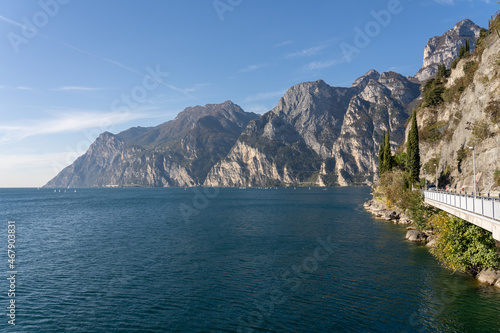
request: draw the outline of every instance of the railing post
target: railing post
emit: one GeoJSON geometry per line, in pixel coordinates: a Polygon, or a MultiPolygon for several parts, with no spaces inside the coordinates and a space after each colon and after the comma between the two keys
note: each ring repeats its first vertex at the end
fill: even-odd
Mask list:
{"type": "Polygon", "coordinates": [[[485,197],[481,196],[481,215],[484,216],[484,198],[485,197]]]}
{"type": "Polygon", "coordinates": [[[495,212],[494,208],[495,204],[495,200],[496,199],[492,198],[492,218],[495,219],[495,212]]]}

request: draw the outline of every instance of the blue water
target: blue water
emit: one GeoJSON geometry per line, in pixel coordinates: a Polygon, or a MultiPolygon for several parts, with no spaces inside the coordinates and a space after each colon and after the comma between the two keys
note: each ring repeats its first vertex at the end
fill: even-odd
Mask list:
{"type": "Polygon", "coordinates": [[[490,287],[482,286],[466,275],[454,274],[440,267],[424,247],[404,241],[405,228],[374,219],[361,206],[369,196],[369,188],[291,189],[266,190],[252,189],[135,189],[74,189],[58,192],[47,189],[0,189],[0,258],[2,278],[0,282],[0,332],[329,332],[500,332],[500,292],[490,287]],[[10,219],[16,222],[16,326],[8,324],[7,239],[7,223],[10,219]]]}

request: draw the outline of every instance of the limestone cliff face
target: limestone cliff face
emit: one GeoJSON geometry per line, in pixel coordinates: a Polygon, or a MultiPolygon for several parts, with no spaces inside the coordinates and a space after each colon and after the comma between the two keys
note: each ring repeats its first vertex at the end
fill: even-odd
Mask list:
{"type": "Polygon", "coordinates": [[[390,72],[381,74],[371,69],[367,74],[355,81],[351,88],[332,87],[321,81],[303,83],[290,88],[274,109],[249,124],[227,156],[211,169],[203,185],[210,186],[257,186],[280,185],[316,185],[321,186],[363,184],[371,184],[376,176],[378,151],[383,131],[390,130],[393,134],[393,145],[400,144],[404,138],[404,123],[408,117],[408,105],[419,96],[419,85],[396,73],[390,72]]]}
{"type": "Polygon", "coordinates": [[[229,101],[222,104],[210,104],[203,107],[199,106],[185,109],[173,120],[153,128],[133,128],[116,135],[107,132],[100,135],[86,153],[48,182],[47,187],[60,187],[127,186],[151,186],[158,187],[199,185],[203,183],[209,170],[217,161],[226,156],[249,121],[258,117],[256,114],[245,112],[238,106],[229,101]]]}
{"type": "Polygon", "coordinates": [[[466,40],[469,40],[471,52],[475,47],[475,42],[480,33],[480,27],[475,24],[470,20],[466,19],[456,24],[454,28],[449,30],[441,36],[432,37],[428,42],[424,50],[424,55],[423,66],[415,76],[420,82],[424,82],[435,75],[439,64],[444,64],[449,68],[451,61],[457,57],[461,46],[464,45],[466,40]]]}
{"type": "Polygon", "coordinates": [[[494,177],[495,170],[500,170],[500,129],[499,125],[500,111],[500,39],[494,35],[490,35],[486,40],[486,47],[481,57],[477,52],[471,57],[460,61],[448,80],[447,87],[451,88],[467,75],[473,75],[471,82],[460,95],[458,99],[436,108],[425,108],[418,111],[417,118],[420,133],[425,137],[429,130],[434,131],[433,139],[421,140],[420,146],[422,165],[421,175],[433,183],[435,178],[433,164],[437,164],[438,183],[440,187],[447,186],[452,189],[464,190],[470,193],[474,190],[473,179],[473,160],[472,151],[466,148],[473,146],[475,150],[476,170],[478,191],[491,192],[498,192],[500,188],[495,184],[494,177]],[[478,66],[476,71],[472,74],[463,70],[474,65],[478,66]]]}

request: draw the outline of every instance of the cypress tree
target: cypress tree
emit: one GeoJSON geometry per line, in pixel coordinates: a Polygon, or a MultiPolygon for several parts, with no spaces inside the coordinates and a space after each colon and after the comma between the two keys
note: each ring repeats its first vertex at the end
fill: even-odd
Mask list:
{"type": "Polygon", "coordinates": [[[412,114],[411,126],[407,142],[407,165],[410,183],[418,183],[420,176],[420,159],[419,146],[418,129],[416,117],[416,110],[412,114]]]}
{"type": "Polygon", "coordinates": [[[390,144],[390,136],[389,132],[384,131],[382,142],[381,141],[379,152],[379,175],[381,175],[387,171],[390,171],[392,168],[392,158],[390,144]]]}
{"type": "Polygon", "coordinates": [[[437,66],[439,67],[438,68],[436,76],[438,78],[445,78],[447,75],[446,65],[445,64],[441,64],[437,66]]]}
{"type": "Polygon", "coordinates": [[[386,139],[386,132],[384,131],[382,140],[380,144],[379,153],[379,158],[378,162],[379,168],[379,176],[383,174],[385,170],[384,169],[384,157],[385,151],[384,147],[386,139]]]}
{"type": "Polygon", "coordinates": [[[392,159],[390,143],[390,134],[388,131],[385,137],[384,150],[384,158],[383,162],[384,166],[384,171],[390,171],[392,168],[392,159]]]}

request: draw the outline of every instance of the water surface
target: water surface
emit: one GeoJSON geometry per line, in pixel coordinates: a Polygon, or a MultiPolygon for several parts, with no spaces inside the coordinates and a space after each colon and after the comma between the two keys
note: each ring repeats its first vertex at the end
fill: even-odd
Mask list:
{"type": "MultiPolygon", "coordinates": [[[[291,189],[193,189],[119,189],[64,189],[60,192],[47,189],[0,189],[0,241],[3,276],[7,273],[7,221],[16,220],[16,268],[18,272],[16,283],[16,327],[9,326],[7,315],[0,316],[0,331],[27,332],[251,332],[431,332],[494,332],[500,329],[500,292],[490,287],[481,286],[468,276],[452,273],[440,267],[424,247],[404,241],[405,228],[374,219],[361,206],[369,196],[369,188],[291,189]]],[[[0,282],[0,302],[6,310],[8,284],[5,277],[0,282]]]]}

